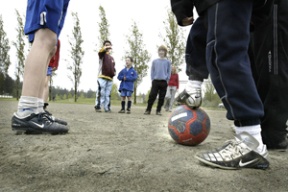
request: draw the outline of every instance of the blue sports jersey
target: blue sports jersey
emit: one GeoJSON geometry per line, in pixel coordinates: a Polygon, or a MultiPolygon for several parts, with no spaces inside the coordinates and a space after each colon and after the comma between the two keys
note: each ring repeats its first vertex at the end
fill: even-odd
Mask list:
{"type": "Polygon", "coordinates": [[[70,0],[28,0],[26,14],[26,18],[24,30],[24,33],[29,36],[29,42],[33,42],[34,38],[34,34],[38,29],[43,28],[48,28],[57,34],[57,37],[59,37],[61,30],[62,30],[67,11],[68,6],[70,0]]]}

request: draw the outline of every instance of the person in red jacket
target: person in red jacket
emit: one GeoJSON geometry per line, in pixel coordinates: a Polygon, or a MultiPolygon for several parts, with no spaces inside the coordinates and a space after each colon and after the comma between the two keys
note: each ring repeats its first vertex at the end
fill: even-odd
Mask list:
{"type": "Polygon", "coordinates": [[[173,65],[171,72],[170,81],[169,79],[168,86],[165,98],[166,99],[165,108],[166,111],[170,111],[171,113],[174,102],[175,96],[175,95],[177,91],[179,88],[179,78],[176,67],[174,66],[173,65]]]}

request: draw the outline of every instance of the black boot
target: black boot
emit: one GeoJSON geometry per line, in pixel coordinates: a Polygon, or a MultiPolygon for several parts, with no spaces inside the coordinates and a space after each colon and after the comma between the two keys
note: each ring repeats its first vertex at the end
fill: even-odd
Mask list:
{"type": "Polygon", "coordinates": [[[131,112],[130,108],[131,110],[132,101],[128,101],[127,106],[127,114],[130,114],[131,112]]]}
{"type": "Polygon", "coordinates": [[[121,107],[122,107],[120,111],[118,112],[121,113],[125,113],[125,101],[122,101],[121,103],[121,107]]]}

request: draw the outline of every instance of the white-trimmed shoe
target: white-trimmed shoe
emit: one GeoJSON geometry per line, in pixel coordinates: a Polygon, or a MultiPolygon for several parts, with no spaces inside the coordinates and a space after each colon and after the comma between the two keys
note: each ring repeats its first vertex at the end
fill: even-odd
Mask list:
{"type": "Polygon", "coordinates": [[[230,140],[224,143],[222,147],[214,149],[214,150],[194,155],[198,160],[203,163],[210,166],[225,169],[236,169],[245,168],[266,169],[269,167],[269,163],[267,159],[268,153],[266,146],[264,145],[260,152],[256,150],[259,144],[255,138],[249,134],[244,132],[236,136],[234,140],[230,140]]]}
{"type": "Polygon", "coordinates": [[[201,106],[202,102],[202,98],[201,89],[199,88],[194,88],[196,89],[189,90],[189,92],[186,91],[186,89],[181,92],[177,97],[175,100],[179,103],[184,104],[192,108],[197,108],[201,106]]]}

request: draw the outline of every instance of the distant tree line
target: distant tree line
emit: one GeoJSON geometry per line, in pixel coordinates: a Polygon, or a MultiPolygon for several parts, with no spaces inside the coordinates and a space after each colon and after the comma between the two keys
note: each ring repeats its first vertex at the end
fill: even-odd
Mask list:
{"type": "MultiPolygon", "coordinates": [[[[1,13],[0,16],[0,95],[11,95],[19,100],[21,93],[24,70],[25,59],[31,46],[24,34],[24,20],[25,16],[20,14],[16,9],[17,25],[15,28],[17,34],[11,43],[16,51],[15,56],[16,60],[14,64],[14,77],[8,76],[8,70],[11,64],[9,52],[10,52],[10,42],[4,29],[4,24],[1,13]]],[[[90,90],[86,92],[79,90],[81,75],[82,77],[82,65],[84,53],[83,40],[80,22],[77,12],[73,12],[72,16],[74,24],[71,35],[68,35],[69,51],[69,62],[67,62],[68,76],[72,83],[70,90],[53,86],[53,77],[50,82],[49,99],[73,99],[76,103],[79,97],[90,98],[95,97],[95,91],[90,90]]],[[[144,77],[148,75],[148,63],[151,58],[150,54],[146,48],[141,31],[138,27],[136,21],[132,21],[131,27],[126,36],[127,41],[123,53],[124,57],[129,56],[133,57],[134,61],[134,67],[137,72],[139,77],[135,83],[134,89],[134,93],[137,93],[138,88],[144,77]]],[[[178,26],[174,16],[170,10],[167,10],[167,19],[163,22],[166,34],[160,35],[163,43],[168,47],[169,51],[167,56],[178,69],[183,62],[185,45],[184,43],[183,30],[178,26]]],[[[108,39],[114,42],[110,38],[110,32],[109,30],[110,24],[106,16],[105,8],[101,6],[99,8],[99,15],[100,21],[98,24],[99,28],[98,41],[98,46],[101,47],[103,42],[108,39]]],[[[111,94],[112,100],[119,99],[119,94],[116,84],[113,86],[111,94]]],[[[134,95],[134,103],[138,102],[137,101],[136,95],[134,95]]],[[[155,52],[159,45],[155,45],[155,52]]]]}

